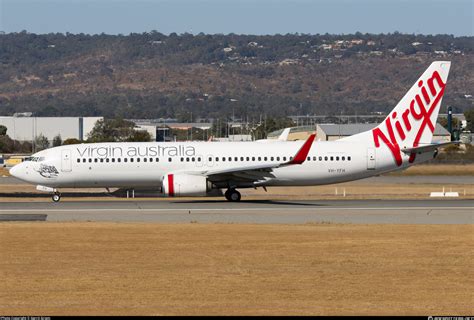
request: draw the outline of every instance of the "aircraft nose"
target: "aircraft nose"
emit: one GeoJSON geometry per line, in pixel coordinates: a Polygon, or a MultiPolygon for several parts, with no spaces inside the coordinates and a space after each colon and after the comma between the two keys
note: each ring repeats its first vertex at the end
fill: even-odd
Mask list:
{"type": "Polygon", "coordinates": [[[10,175],[16,178],[21,179],[22,177],[22,171],[23,171],[21,167],[23,166],[20,164],[18,164],[14,166],[9,170],[10,175]]]}

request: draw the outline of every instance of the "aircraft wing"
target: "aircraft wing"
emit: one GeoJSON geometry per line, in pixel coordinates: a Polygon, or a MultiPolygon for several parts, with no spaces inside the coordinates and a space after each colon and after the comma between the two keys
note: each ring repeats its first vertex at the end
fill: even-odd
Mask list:
{"type": "Polygon", "coordinates": [[[305,161],[316,135],[312,133],[295,155],[294,157],[290,158],[290,161],[279,163],[256,165],[236,167],[219,170],[208,170],[197,173],[199,174],[207,176],[210,181],[222,181],[229,180],[248,181],[252,182],[274,177],[272,173],[273,169],[288,166],[301,164],[305,161]]]}
{"type": "Polygon", "coordinates": [[[440,143],[436,143],[418,146],[417,147],[405,148],[401,150],[403,152],[408,154],[415,153],[422,153],[436,150],[436,149],[449,146],[450,145],[459,145],[461,141],[452,141],[450,142],[440,143]]]}

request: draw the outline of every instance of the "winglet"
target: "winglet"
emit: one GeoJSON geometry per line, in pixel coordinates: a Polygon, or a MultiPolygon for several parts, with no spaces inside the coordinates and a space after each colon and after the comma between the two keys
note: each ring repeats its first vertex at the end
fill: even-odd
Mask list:
{"type": "Polygon", "coordinates": [[[288,139],[288,138],[291,128],[285,128],[282,132],[278,138],[279,141],[287,141],[288,139]]]}
{"type": "Polygon", "coordinates": [[[303,145],[298,151],[295,156],[291,161],[286,164],[290,165],[297,164],[302,164],[306,159],[316,135],[316,134],[312,133],[308,138],[303,145]]]}

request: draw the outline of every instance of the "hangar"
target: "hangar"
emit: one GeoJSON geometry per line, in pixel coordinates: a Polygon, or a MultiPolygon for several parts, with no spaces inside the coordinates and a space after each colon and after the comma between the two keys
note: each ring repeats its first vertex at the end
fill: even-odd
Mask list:
{"type": "Polygon", "coordinates": [[[13,116],[4,116],[0,117],[0,125],[7,127],[7,134],[11,139],[21,141],[31,141],[41,135],[45,136],[51,143],[55,136],[60,135],[63,140],[74,138],[80,140],[85,140],[97,121],[103,119],[103,117],[32,117],[30,113],[23,113],[21,114],[16,114],[13,116]]]}

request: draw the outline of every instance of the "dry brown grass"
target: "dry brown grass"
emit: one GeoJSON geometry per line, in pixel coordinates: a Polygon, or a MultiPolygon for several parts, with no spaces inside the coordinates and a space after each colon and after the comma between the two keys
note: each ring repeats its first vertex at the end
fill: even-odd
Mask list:
{"type": "Polygon", "coordinates": [[[10,176],[9,171],[8,169],[4,167],[0,167],[0,177],[5,176],[10,176]]]}
{"type": "Polygon", "coordinates": [[[1,223],[0,228],[0,275],[2,280],[0,314],[27,315],[164,315],[381,315],[472,314],[474,281],[473,266],[473,225],[339,225],[327,224],[295,225],[150,224],[87,223],[1,223]]]}

